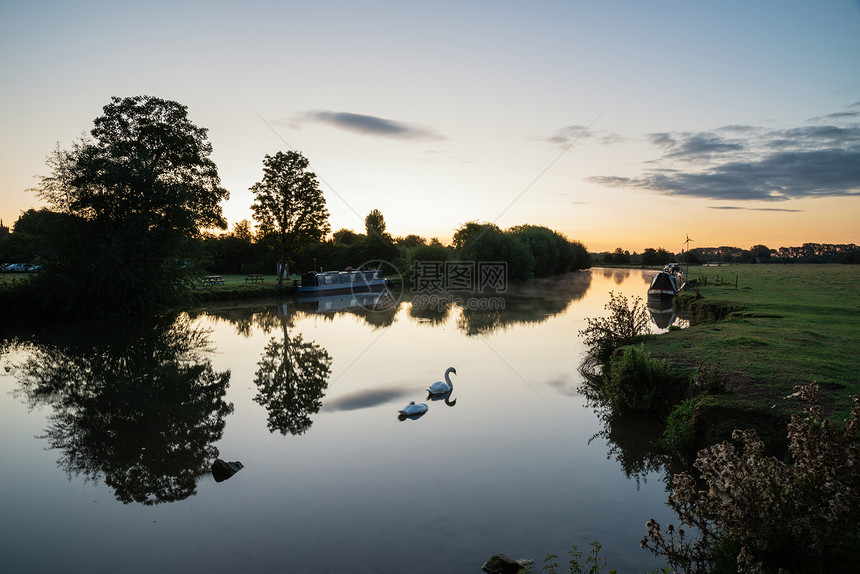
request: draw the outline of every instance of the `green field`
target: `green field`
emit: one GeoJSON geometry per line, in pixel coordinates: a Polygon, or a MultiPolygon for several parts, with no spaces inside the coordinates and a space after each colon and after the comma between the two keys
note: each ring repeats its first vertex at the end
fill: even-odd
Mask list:
{"type": "Polygon", "coordinates": [[[700,298],[693,303],[701,310],[730,310],[726,319],[708,321],[647,339],[643,347],[651,354],[681,368],[692,369],[699,363],[712,366],[718,365],[728,392],[709,398],[712,404],[781,416],[800,411],[803,405],[795,398],[786,398],[794,392],[794,386],[818,381],[821,387],[820,402],[826,413],[837,419],[844,419],[851,410],[851,395],[860,392],[860,267],[844,265],[749,265],[692,268],[687,275],[688,280],[697,280],[700,298]]]}

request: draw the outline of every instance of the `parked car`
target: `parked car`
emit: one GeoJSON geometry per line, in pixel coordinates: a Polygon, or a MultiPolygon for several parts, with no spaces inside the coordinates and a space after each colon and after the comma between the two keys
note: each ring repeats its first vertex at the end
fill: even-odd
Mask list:
{"type": "Polygon", "coordinates": [[[0,267],[0,271],[4,273],[28,273],[37,271],[40,269],[40,265],[26,263],[11,263],[0,267]]]}

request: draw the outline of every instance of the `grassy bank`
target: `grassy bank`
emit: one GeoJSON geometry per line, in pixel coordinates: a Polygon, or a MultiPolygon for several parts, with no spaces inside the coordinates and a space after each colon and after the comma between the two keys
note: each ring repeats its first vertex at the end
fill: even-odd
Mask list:
{"type": "Polygon", "coordinates": [[[282,288],[277,286],[277,275],[262,275],[262,281],[254,282],[246,281],[247,274],[228,275],[220,275],[223,283],[217,284],[208,284],[202,283],[195,289],[195,297],[201,301],[220,301],[241,299],[264,298],[279,295],[293,293],[293,281],[300,281],[300,276],[292,275],[284,279],[282,288]]]}
{"type": "Polygon", "coordinates": [[[643,346],[652,356],[664,359],[677,368],[692,370],[698,363],[717,368],[727,392],[706,397],[702,414],[721,410],[750,417],[785,418],[792,413],[800,412],[803,406],[793,395],[794,386],[818,381],[821,386],[820,402],[826,414],[840,421],[850,414],[852,394],[860,393],[860,267],[845,265],[747,265],[691,268],[687,279],[697,280],[698,287],[677,302],[689,306],[694,316],[726,318],[701,322],[683,330],[674,330],[646,341],[643,346]]]}

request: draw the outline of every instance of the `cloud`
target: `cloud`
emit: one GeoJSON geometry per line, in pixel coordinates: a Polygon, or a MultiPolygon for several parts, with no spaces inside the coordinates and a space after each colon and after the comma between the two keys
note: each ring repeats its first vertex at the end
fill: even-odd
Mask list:
{"type": "Polygon", "coordinates": [[[555,134],[549,137],[542,137],[538,139],[566,148],[576,141],[586,139],[593,139],[604,145],[610,145],[619,143],[625,140],[620,135],[610,132],[589,130],[588,126],[576,125],[571,125],[559,129],[555,134]]]}
{"type": "Polygon", "coordinates": [[[860,196],[860,122],[860,113],[842,112],[810,120],[811,124],[788,128],[774,129],[735,125],[702,132],[668,132],[648,134],[648,141],[663,152],[662,156],[649,162],[649,169],[637,177],[597,176],[587,179],[604,186],[634,188],[670,196],[739,201],[782,201],[811,197],[860,196]]]}
{"type": "Polygon", "coordinates": [[[666,157],[671,158],[703,159],[728,152],[735,152],[744,150],[744,144],[737,140],[731,140],[712,132],[675,135],[665,133],[655,134],[650,134],[649,138],[652,143],[667,150],[666,157]]]}
{"type": "Polygon", "coordinates": [[[790,212],[794,213],[803,212],[806,210],[793,209],[779,208],[755,208],[736,206],[709,206],[708,209],[729,210],[742,210],[761,211],[784,212],[790,212]]]}
{"type": "Polygon", "coordinates": [[[398,121],[372,116],[347,112],[340,112],[321,110],[308,112],[299,118],[298,122],[311,121],[322,122],[338,128],[358,134],[401,139],[424,140],[441,140],[445,138],[430,129],[398,121]]]}

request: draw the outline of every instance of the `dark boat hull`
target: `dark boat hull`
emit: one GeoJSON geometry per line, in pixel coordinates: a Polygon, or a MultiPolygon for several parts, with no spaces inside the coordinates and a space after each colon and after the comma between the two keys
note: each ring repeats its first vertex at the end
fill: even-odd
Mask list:
{"type": "Polygon", "coordinates": [[[680,275],[667,273],[662,271],[655,275],[648,290],[648,297],[671,298],[684,288],[684,280],[680,275]]]}

